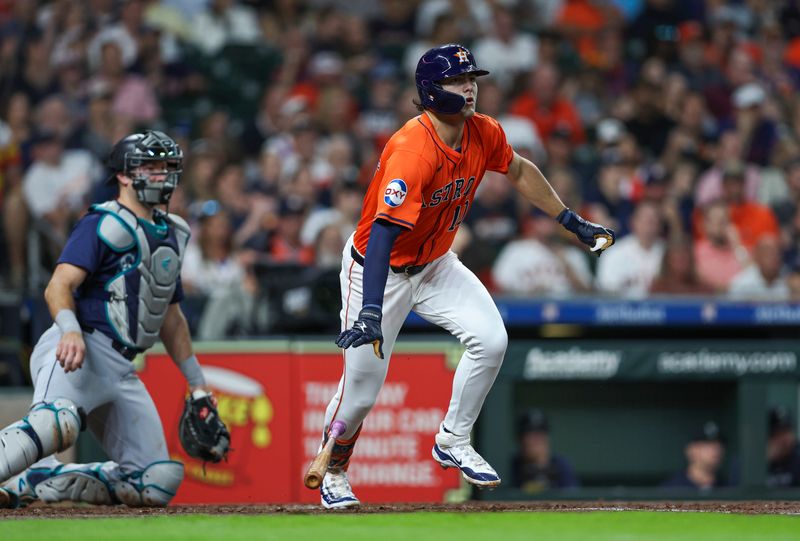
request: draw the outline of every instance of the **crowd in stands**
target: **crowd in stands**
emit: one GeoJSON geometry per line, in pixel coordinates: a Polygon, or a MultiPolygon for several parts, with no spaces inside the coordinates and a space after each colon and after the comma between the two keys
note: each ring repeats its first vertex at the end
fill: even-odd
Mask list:
{"type": "Polygon", "coordinates": [[[17,291],[40,292],[39,269],[50,270],[73,223],[92,204],[114,196],[103,184],[105,156],[123,135],[142,128],[161,129],[175,138],[185,151],[184,174],[168,210],[186,216],[195,231],[182,276],[186,291],[228,302],[232,325],[266,286],[265,269],[282,266],[336,273],[343,245],[359,217],[361,199],[383,146],[396,129],[415,115],[413,72],[419,55],[431,46],[454,41],[471,47],[479,66],[493,72],[479,81],[478,110],[498,118],[515,150],[538,164],[567,204],[591,220],[614,227],[618,244],[598,260],[576,245],[555,222],[530,207],[501,175],[486,174],[453,249],[497,295],[543,296],[602,295],[637,298],[653,295],[708,295],[751,300],[800,300],[800,6],[793,0],[279,0],[0,0],[0,286],[17,291]]]}

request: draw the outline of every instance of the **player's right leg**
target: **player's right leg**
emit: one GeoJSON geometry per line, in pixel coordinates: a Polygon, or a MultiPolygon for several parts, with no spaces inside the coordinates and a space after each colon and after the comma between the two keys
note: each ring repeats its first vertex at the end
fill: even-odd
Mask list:
{"type": "MultiPolygon", "coordinates": [[[[410,283],[407,276],[389,272],[384,297],[382,326],[384,359],[377,358],[370,345],[343,350],[344,369],[337,392],[326,409],[324,434],[334,420],[343,420],[348,428],[337,440],[328,470],[320,488],[322,505],[326,508],[338,508],[356,506],[360,503],[353,493],[347,475],[350,460],[362,423],[373,406],[387,374],[389,361],[398,333],[411,308],[412,297],[410,283]]],[[[340,279],[342,301],[341,322],[342,331],[352,327],[362,307],[363,291],[363,268],[350,256],[352,238],[345,246],[340,279]]]]}
{"type": "Polygon", "coordinates": [[[83,425],[83,401],[79,400],[80,393],[64,384],[65,375],[55,359],[55,350],[61,334],[55,324],[42,335],[31,356],[31,373],[34,384],[33,404],[26,417],[0,431],[0,507],[17,507],[35,499],[34,485],[49,471],[50,466],[46,459],[55,453],[63,451],[74,444],[83,425]],[[28,480],[28,472],[33,474],[28,480]]]}
{"type": "MultiPolygon", "coordinates": [[[[62,333],[55,324],[45,332],[37,343],[31,355],[31,376],[34,383],[33,407],[25,418],[0,432],[0,482],[4,481],[0,497],[0,506],[15,507],[25,504],[41,496],[40,492],[46,488],[46,481],[63,472],[65,466],[51,456],[68,448],[76,441],[79,432],[85,424],[84,411],[90,412],[114,397],[116,391],[109,383],[114,367],[87,338],[92,335],[83,334],[88,343],[83,368],[66,374],[55,358],[56,348],[62,333]]],[[[128,361],[126,370],[131,370],[128,361]]]]}
{"type": "MultiPolygon", "coordinates": [[[[103,463],[65,465],[48,479],[36,486],[37,495],[45,502],[74,501],[98,504],[123,504],[133,507],[162,507],[167,505],[175,495],[184,477],[184,464],[170,460],[162,426],[157,410],[147,390],[128,361],[110,351],[105,351],[105,344],[95,344],[91,347],[97,352],[106,353],[106,361],[116,375],[108,381],[114,392],[114,399],[94,409],[88,417],[88,426],[111,460],[103,463]]],[[[90,340],[87,347],[96,341],[90,340]]]]}

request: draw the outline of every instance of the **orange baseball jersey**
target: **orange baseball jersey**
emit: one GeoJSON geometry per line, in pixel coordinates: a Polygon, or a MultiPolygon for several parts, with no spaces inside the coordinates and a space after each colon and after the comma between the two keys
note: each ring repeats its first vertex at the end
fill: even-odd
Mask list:
{"type": "Polygon", "coordinates": [[[422,114],[410,120],[393,135],[383,150],[375,173],[364,198],[361,217],[355,233],[354,244],[359,253],[365,254],[372,223],[379,218],[399,225],[409,230],[399,235],[392,249],[390,262],[392,266],[420,265],[438,258],[449,250],[457,230],[469,210],[478,186],[486,170],[507,173],[513,152],[499,123],[489,116],[476,113],[466,121],[459,152],[445,145],[438,136],[429,117],[422,114]]]}

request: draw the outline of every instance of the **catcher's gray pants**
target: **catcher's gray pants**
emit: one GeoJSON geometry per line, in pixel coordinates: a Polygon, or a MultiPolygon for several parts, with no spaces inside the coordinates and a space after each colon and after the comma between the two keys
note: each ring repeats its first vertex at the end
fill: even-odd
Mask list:
{"type": "MultiPolygon", "coordinates": [[[[411,276],[389,272],[384,294],[382,327],[384,360],[376,358],[371,344],[344,350],[345,369],[336,394],[328,406],[325,420],[327,428],[334,418],[343,420],[348,427],[341,439],[350,439],[373,406],[387,374],[389,362],[398,333],[411,310],[429,322],[444,328],[460,340],[466,349],[455,372],[451,397],[444,424],[453,434],[466,435],[470,433],[503,361],[508,341],[504,323],[492,298],[480,280],[450,251],[433,261],[418,274],[411,276]]],[[[353,260],[351,253],[352,235],[344,249],[340,278],[343,307],[341,312],[342,330],[352,327],[362,306],[363,292],[363,267],[353,260]]]]}
{"type": "MultiPolygon", "coordinates": [[[[113,349],[111,340],[101,332],[82,333],[87,348],[83,365],[79,370],[66,373],[55,358],[56,348],[61,336],[59,328],[54,324],[40,338],[32,353],[30,367],[34,390],[33,403],[49,402],[61,397],[70,399],[87,413],[88,427],[98,440],[118,471],[103,469],[105,474],[114,480],[120,473],[127,474],[143,470],[152,463],[169,459],[162,425],[156,408],[146,388],[135,372],[133,364],[113,349]]],[[[56,458],[49,456],[33,466],[53,467],[56,458]]]]}

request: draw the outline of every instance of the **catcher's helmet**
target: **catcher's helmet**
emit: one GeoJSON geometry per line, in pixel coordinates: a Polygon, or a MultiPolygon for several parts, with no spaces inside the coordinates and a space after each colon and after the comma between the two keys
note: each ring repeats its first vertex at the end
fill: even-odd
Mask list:
{"type": "Polygon", "coordinates": [[[127,136],[115,144],[106,163],[112,172],[106,183],[115,182],[117,173],[122,173],[130,177],[133,181],[132,185],[137,194],[138,199],[143,203],[149,205],[164,204],[168,202],[179,180],[182,169],[183,154],[178,144],[170,137],[162,132],[149,130],[142,133],[136,133],[127,136]],[[167,168],[163,182],[150,179],[151,175],[146,173],[133,173],[133,170],[147,162],[159,162],[166,162],[167,168]]]}
{"type": "Polygon", "coordinates": [[[434,111],[446,114],[456,114],[464,107],[466,100],[461,96],[443,89],[440,82],[444,79],[470,73],[479,76],[488,75],[489,71],[478,69],[473,56],[467,48],[458,44],[448,44],[428,50],[420,59],[417,66],[415,76],[418,93],[422,105],[434,111]]]}

